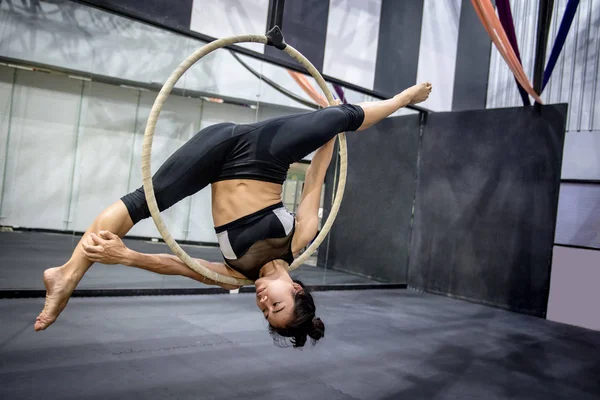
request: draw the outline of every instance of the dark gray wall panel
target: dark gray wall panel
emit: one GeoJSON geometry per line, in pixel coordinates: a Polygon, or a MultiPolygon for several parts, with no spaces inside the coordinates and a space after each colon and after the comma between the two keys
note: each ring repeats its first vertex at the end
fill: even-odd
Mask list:
{"type": "MultiPolygon", "coordinates": [[[[329,8],[329,1],[317,0],[286,0],[285,3],[283,19],[283,31],[286,42],[295,48],[311,61],[312,64],[320,71],[322,71],[327,27],[327,23],[329,8]]],[[[279,50],[268,45],[265,49],[265,54],[281,60],[290,61],[298,65],[298,63],[286,54],[279,50]]]]}
{"type": "Polygon", "coordinates": [[[364,275],[385,282],[406,283],[406,275],[410,234],[410,225],[415,183],[416,164],[419,138],[419,115],[412,115],[386,119],[368,130],[356,133],[352,132],[348,134],[348,178],[342,205],[330,234],[327,267],[364,275]]]}
{"type": "Polygon", "coordinates": [[[560,192],[556,230],[556,236],[555,240],[557,244],[562,244],[597,248],[600,249],[600,184],[562,183],[560,192]]]}
{"type": "Polygon", "coordinates": [[[462,0],[455,74],[453,96],[452,110],[456,111],[480,109],[486,108],[486,104],[491,48],[491,40],[476,13],[470,0],[462,0]]]}
{"type": "Polygon", "coordinates": [[[419,170],[408,282],[410,286],[428,291],[452,295],[535,315],[544,315],[547,304],[551,259],[557,208],[565,125],[566,105],[543,106],[540,114],[533,107],[430,114],[424,131],[419,170]]]}
{"type": "Polygon", "coordinates": [[[143,1],[135,0],[86,0],[81,2],[97,5],[102,8],[148,20],[164,26],[180,29],[189,30],[192,10],[193,0],[179,0],[175,1],[157,0],[147,0],[143,1]]]}
{"type": "Polygon", "coordinates": [[[424,0],[382,0],[380,23],[374,90],[392,96],[416,83],[424,0]]]}

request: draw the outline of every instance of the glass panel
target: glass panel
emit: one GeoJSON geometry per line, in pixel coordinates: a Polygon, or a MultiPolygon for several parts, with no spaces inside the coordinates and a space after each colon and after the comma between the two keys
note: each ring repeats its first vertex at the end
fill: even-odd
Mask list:
{"type": "Polygon", "coordinates": [[[16,70],[0,64],[0,225],[3,225],[6,218],[3,212],[3,193],[8,189],[4,183],[6,178],[8,155],[8,145],[10,137],[9,132],[11,125],[11,117],[13,101],[14,87],[14,83],[16,79],[16,70]]]}
{"type": "Polygon", "coordinates": [[[297,193],[297,189],[298,181],[294,180],[288,180],[284,183],[283,200],[284,205],[289,212],[294,212],[294,208],[296,200],[297,193]]]}

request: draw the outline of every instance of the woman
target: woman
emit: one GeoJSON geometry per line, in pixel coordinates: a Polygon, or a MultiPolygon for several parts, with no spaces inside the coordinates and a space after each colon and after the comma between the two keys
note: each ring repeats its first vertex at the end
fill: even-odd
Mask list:
{"type": "MultiPolygon", "coordinates": [[[[258,307],[268,321],[273,336],[290,337],[294,347],[303,347],[309,335],[315,343],[324,333],[323,321],[315,317],[315,306],[312,297],[301,282],[292,280],[287,271],[295,256],[315,237],[318,227],[318,211],[325,174],[332,157],[335,136],[340,132],[364,130],[405,106],[425,101],[431,92],[431,84],[423,83],[412,87],[388,100],[348,105],[339,105],[312,112],[297,114],[246,125],[223,123],[203,129],[173,154],[153,176],[154,189],[160,211],[166,209],[211,183],[212,213],[219,244],[225,264],[196,260],[204,266],[224,275],[255,280],[258,307]],[[306,173],[303,193],[295,218],[285,210],[281,202],[282,188],[289,166],[317,149],[306,173]]],[[[139,221],[150,216],[143,189],[139,188],[110,206],[99,215],[86,232],[70,258],[64,265],[46,270],[43,277],[47,292],[45,305],[34,325],[36,331],[45,329],[54,322],[65,307],[73,291],[93,262],[120,263],[167,275],[181,275],[206,283],[232,288],[209,280],[190,269],[173,255],[151,255],[136,253],[126,248],[120,239],[139,221]]]]}

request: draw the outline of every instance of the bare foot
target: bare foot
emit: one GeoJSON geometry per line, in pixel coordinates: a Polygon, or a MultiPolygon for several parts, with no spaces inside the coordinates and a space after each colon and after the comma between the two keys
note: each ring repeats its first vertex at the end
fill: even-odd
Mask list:
{"type": "Polygon", "coordinates": [[[44,308],[37,318],[34,327],[35,331],[44,330],[54,322],[65,308],[77,283],[68,278],[61,268],[57,267],[45,270],[43,278],[47,293],[44,308]]]}
{"type": "Polygon", "coordinates": [[[431,92],[432,88],[432,84],[428,82],[425,83],[417,84],[405,90],[404,93],[408,93],[410,100],[411,98],[410,104],[416,104],[425,101],[429,96],[431,92]]]}

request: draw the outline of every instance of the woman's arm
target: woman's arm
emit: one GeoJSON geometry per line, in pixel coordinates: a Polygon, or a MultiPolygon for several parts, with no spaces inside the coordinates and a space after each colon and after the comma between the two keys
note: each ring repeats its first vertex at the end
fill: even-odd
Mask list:
{"type": "MultiPolygon", "coordinates": [[[[98,235],[91,233],[89,241],[82,241],[82,245],[85,255],[90,261],[99,262],[106,264],[121,264],[138,268],[164,275],[179,275],[187,277],[208,285],[214,285],[219,286],[227,290],[232,290],[240,287],[224,284],[209,279],[191,269],[176,256],[167,254],[148,254],[137,252],[128,248],[117,235],[107,231],[101,231],[98,235]]],[[[210,262],[200,259],[194,259],[200,264],[205,267],[222,275],[233,276],[229,268],[223,263],[210,262]]]]}
{"type": "Polygon", "coordinates": [[[335,137],[316,151],[313,157],[310,165],[306,172],[304,186],[300,203],[296,215],[296,230],[292,244],[292,250],[294,254],[298,253],[309,243],[314,239],[317,233],[319,223],[318,212],[320,205],[321,193],[326,173],[332,158],[333,150],[335,146],[335,137]]]}

